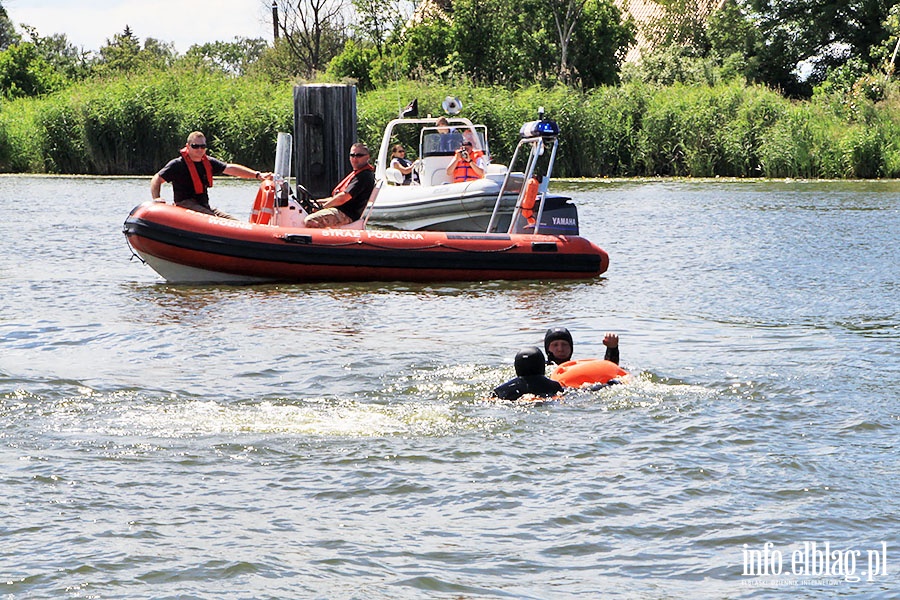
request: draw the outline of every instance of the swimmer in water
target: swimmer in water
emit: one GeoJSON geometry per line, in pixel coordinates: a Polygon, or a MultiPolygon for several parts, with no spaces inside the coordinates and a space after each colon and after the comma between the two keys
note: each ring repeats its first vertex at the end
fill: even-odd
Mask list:
{"type": "Polygon", "coordinates": [[[557,382],[545,377],[545,358],[539,347],[530,347],[521,349],[517,354],[514,361],[516,374],[515,378],[499,386],[493,390],[493,395],[498,398],[506,400],[517,400],[523,396],[529,394],[544,398],[556,396],[563,392],[563,387],[557,382]]]}
{"type": "MultiPolygon", "coordinates": [[[[572,359],[574,345],[572,336],[568,329],[561,327],[554,327],[547,330],[544,340],[544,347],[547,354],[547,364],[561,364],[572,359]]],[[[620,358],[618,345],[619,341],[618,335],[613,333],[606,333],[603,339],[603,343],[606,348],[604,359],[619,365],[620,358]]]]}

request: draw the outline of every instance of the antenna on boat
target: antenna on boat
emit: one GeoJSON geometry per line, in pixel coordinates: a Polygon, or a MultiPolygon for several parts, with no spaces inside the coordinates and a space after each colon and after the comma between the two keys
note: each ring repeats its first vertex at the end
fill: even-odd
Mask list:
{"type": "Polygon", "coordinates": [[[442,107],[445,112],[450,115],[456,115],[461,111],[463,106],[461,100],[457,97],[447,96],[442,103],[442,107]]]}

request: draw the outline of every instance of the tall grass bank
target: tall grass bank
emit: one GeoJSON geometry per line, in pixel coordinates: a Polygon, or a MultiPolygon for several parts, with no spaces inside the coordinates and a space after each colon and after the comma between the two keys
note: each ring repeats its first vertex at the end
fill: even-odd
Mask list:
{"type": "MultiPolygon", "coordinates": [[[[582,93],[565,87],[546,89],[537,86],[515,90],[407,82],[359,95],[359,138],[373,147],[379,143],[384,124],[414,97],[419,99],[420,114],[441,114],[440,102],[449,94],[462,98],[465,116],[489,126],[493,154],[503,163],[512,155],[521,123],[536,118],[539,105],[561,126],[562,142],[555,175],[569,177],[681,176],[695,177],[890,178],[900,176],[900,95],[891,91],[881,103],[838,95],[815,95],[811,101],[792,101],[767,88],[736,83],[709,86],[656,86],[634,83],[582,93]]],[[[79,86],[49,97],[0,103],[0,172],[149,175],[172,157],[192,129],[204,130],[217,157],[259,168],[271,168],[277,132],[293,130],[292,83],[270,84],[251,79],[182,72],[168,72],[126,77],[79,86]]]]}
{"type": "Polygon", "coordinates": [[[277,132],[293,129],[292,89],[290,84],[272,85],[251,80],[204,73],[158,72],[139,76],[130,76],[78,85],[60,93],[40,99],[27,99],[0,103],[0,171],[110,175],[143,175],[153,173],[176,154],[190,131],[201,130],[208,136],[212,154],[222,159],[261,167],[273,161],[277,132]]]}

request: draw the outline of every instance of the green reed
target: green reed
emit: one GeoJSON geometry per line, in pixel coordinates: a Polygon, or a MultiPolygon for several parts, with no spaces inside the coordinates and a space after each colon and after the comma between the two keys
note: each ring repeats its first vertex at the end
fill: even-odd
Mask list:
{"type": "MultiPolygon", "coordinates": [[[[792,101],[767,88],[736,83],[660,86],[637,82],[583,92],[569,88],[532,86],[515,90],[473,86],[468,83],[400,82],[358,96],[358,138],[376,148],[385,124],[413,99],[418,98],[420,114],[441,115],[441,101],[447,96],[460,96],[464,115],[489,127],[491,148],[498,162],[510,160],[522,122],[536,119],[540,105],[561,127],[561,142],[555,175],[569,177],[631,177],[635,176],[849,178],[897,177],[900,173],[900,98],[890,86],[883,100],[876,103],[857,93],[823,93],[808,101],[792,101]]],[[[274,83],[185,70],[173,70],[85,83],[44,98],[0,103],[0,171],[102,174],[151,174],[173,156],[191,130],[205,131],[214,156],[260,169],[272,168],[277,132],[293,130],[292,83],[274,83]]],[[[398,140],[415,148],[418,140],[398,140]]]]}
{"type": "Polygon", "coordinates": [[[213,155],[228,161],[236,161],[258,168],[271,169],[278,131],[291,131],[293,115],[291,85],[274,86],[254,81],[202,73],[173,71],[150,73],[82,84],[55,95],[0,108],[0,131],[7,131],[6,138],[0,133],[0,171],[22,171],[24,164],[13,157],[29,154],[28,149],[17,145],[24,137],[9,138],[9,124],[15,120],[6,113],[27,105],[34,113],[30,121],[40,160],[27,160],[29,170],[64,173],[107,174],[151,174],[176,155],[190,131],[201,130],[207,135],[213,155]],[[2,150],[4,138],[8,141],[6,150],[2,150]]]}

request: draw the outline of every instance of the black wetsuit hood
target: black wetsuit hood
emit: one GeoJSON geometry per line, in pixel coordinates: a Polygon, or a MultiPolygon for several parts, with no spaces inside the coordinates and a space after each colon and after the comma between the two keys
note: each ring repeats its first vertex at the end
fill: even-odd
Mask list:
{"type": "Polygon", "coordinates": [[[572,336],[568,329],[564,327],[554,327],[547,330],[544,340],[544,349],[547,355],[547,364],[558,364],[565,361],[557,360],[555,356],[550,352],[549,347],[552,342],[558,340],[564,340],[568,342],[574,354],[574,344],[572,336]]]}
{"type": "Polygon", "coordinates": [[[514,361],[516,374],[519,376],[534,376],[536,375],[543,376],[546,362],[543,354],[538,347],[529,347],[521,349],[517,354],[514,361]]]}
{"type": "Polygon", "coordinates": [[[559,383],[550,379],[545,376],[545,358],[539,347],[529,347],[521,349],[517,354],[514,361],[517,377],[494,389],[494,396],[508,400],[515,400],[526,394],[544,397],[554,396],[562,392],[563,388],[559,383]]]}

